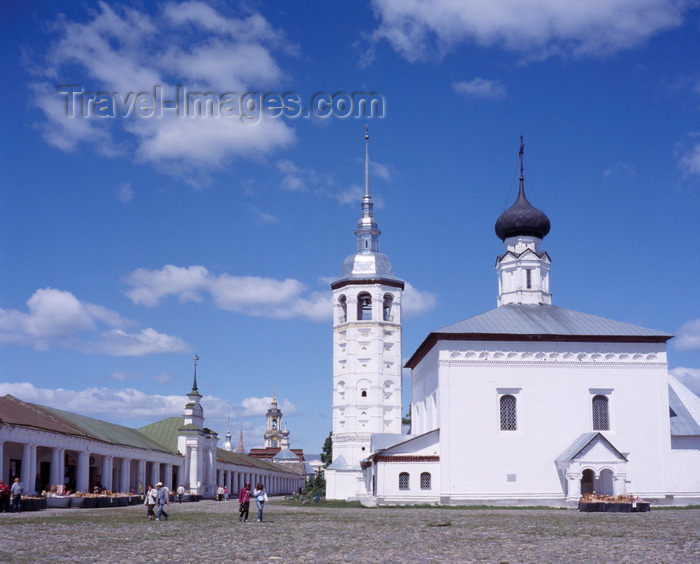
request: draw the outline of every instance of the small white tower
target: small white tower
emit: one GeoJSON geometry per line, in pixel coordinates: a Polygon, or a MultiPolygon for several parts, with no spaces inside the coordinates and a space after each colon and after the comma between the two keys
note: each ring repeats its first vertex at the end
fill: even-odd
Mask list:
{"type": "Polygon", "coordinates": [[[523,166],[524,145],[522,135],[519,154],[520,167],[519,191],[515,203],[499,217],[495,225],[496,234],[504,243],[507,252],[497,258],[496,267],[498,273],[499,287],[498,306],[510,304],[551,304],[551,294],[549,290],[549,272],[551,261],[547,253],[540,250],[541,241],[550,231],[550,221],[545,214],[531,205],[525,196],[523,166]]]}
{"type": "Polygon", "coordinates": [[[389,258],[378,251],[378,238],[380,231],[373,217],[373,206],[369,183],[369,135],[366,129],[365,180],[365,191],[362,203],[362,214],[355,232],[357,239],[357,252],[347,257],[344,261],[339,279],[332,283],[334,309],[333,322],[334,339],[333,360],[333,464],[326,470],[327,496],[334,499],[350,499],[366,493],[360,462],[369,456],[371,435],[375,433],[401,433],[402,398],[401,393],[402,352],[401,347],[401,303],[404,281],[394,276],[389,258]]]}

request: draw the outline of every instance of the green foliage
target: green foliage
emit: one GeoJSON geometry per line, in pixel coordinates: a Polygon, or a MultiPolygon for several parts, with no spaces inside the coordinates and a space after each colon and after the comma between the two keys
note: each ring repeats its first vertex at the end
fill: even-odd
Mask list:
{"type": "Polygon", "coordinates": [[[412,416],[411,406],[410,404],[408,410],[406,414],[402,419],[402,424],[405,425],[410,424],[412,416]]]}
{"type": "Polygon", "coordinates": [[[302,495],[309,498],[315,497],[320,491],[322,496],[325,495],[325,491],[326,483],[323,471],[319,469],[314,475],[308,476],[304,487],[302,490],[302,495]]]}
{"type": "Polygon", "coordinates": [[[333,458],[332,447],[332,431],[325,440],[322,449],[321,455],[321,460],[324,464],[324,468],[331,464],[333,458]]]}

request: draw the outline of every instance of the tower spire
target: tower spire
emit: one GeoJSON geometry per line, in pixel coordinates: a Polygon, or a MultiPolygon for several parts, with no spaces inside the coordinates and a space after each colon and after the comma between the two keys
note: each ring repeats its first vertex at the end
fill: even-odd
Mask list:
{"type": "Polygon", "coordinates": [[[362,214],[355,233],[357,237],[357,251],[360,253],[378,253],[378,237],[381,233],[373,216],[373,201],[370,193],[369,156],[369,134],[368,125],[365,125],[365,181],[364,196],[362,202],[362,214]]]}
{"type": "Polygon", "coordinates": [[[199,358],[197,354],[195,354],[194,363],[194,374],[192,390],[194,392],[198,392],[197,379],[196,369],[197,367],[197,362],[199,358]]]}

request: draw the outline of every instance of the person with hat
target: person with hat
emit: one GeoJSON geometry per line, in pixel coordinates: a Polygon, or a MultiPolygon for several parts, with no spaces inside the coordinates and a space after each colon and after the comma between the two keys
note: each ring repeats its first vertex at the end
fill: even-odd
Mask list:
{"type": "Polygon", "coordinates": [[[165,510],[165,505],[169,504],[169,490],[163,486],[163,482],[158,482],[156,485],[157,490],[156,499],[158,506],[158,514],[156,520],[160,521],[162,517],[166,522],[168,519],[168,514],[165,510]]]}

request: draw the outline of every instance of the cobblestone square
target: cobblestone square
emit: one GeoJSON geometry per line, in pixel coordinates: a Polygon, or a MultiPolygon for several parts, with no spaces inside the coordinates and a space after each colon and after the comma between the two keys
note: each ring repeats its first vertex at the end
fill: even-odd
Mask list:
{"type": "Polygon", "coordinates": [[[147,522],[145,508],[137,506],[109,509],[76,509],[0,514],[0,562],[415,562],[576,563],[585,562],[637,563],[642,562],[688,564],[700,562],[700,509],[680,510],[654,510],[644,514],[581,513],[571,510],[428,508],[382,508],[332,507],[322,504],[292,505],[274,498],[266,505],[263,523],[256,522],[251,507],[251,522],[238,522],[236,501],[171,504],[169,522],[147,522]]]}

